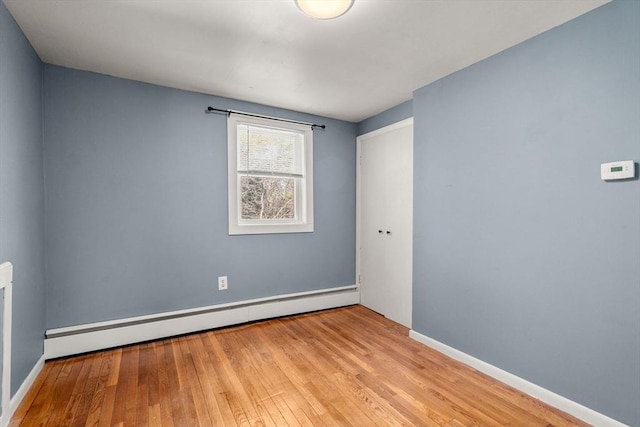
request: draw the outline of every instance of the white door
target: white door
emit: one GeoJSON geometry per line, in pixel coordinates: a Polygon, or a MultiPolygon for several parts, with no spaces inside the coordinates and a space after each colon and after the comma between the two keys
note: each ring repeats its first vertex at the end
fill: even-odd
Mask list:
{"type": "Polygon", "coordinates": [[[359,278],[362,305],[367,307],[407,327],[411,327],[412,309],[412,235],[413,191],[413,119],[409,119],[359,137],[358,138],[359,157],[358,208],[359,278]]]}

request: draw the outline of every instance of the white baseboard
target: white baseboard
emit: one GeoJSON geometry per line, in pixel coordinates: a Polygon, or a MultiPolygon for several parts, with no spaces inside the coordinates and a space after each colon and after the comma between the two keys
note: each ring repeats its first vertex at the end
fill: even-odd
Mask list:
{"type": "Polygon", "coordinates": [[[415,331],[411,329],[409,336],[415,340],[473,368],[525,393],[539,400],[586,422],[592,425],[602,427],[629,427],[624,424],[589,408],[528,381],[465,353],[415,331]]]}
{"type": "Polygon", "coordinates": [[[277,296],[252,300],[151,315],[98,323],[48,330],[44,344],[44,358],[50,359],[141,342],[264,319],[356,304],[360,303],[360,294],[356,285],[344,287],[277,296]]]}
{"type": "Polygon", "coordinates": [[[45,361],[44,354],[36,363],[15,394],[11,397],[8,414],[3,414],[1,426],[4,427],[8,426],[12,417],[15,413],[22,401],[33,385],[44,366],[45,361]]]}

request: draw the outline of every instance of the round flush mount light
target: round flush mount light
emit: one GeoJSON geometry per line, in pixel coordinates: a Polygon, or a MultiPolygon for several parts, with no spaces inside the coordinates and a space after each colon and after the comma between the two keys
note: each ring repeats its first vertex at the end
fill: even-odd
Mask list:
{"type": "Polygon", "coordinates": [[[332,19],[343,15],[352,7],[354,0],[294,0],[299,9],[306,14],[317,19],[332,19]]]}

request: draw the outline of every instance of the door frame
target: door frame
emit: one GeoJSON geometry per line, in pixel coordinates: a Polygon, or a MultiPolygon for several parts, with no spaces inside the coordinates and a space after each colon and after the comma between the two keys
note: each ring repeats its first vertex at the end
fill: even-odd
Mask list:
{"type": "Polygon", "coordinates": [[[3,302],[3,329],[2,338],[3,342],[2,351],[2,377],[0,386],[2,390],[2,395],[0,405],[2,413],[0,417],[0,425],[8,425],[12,414],[10,406],[11,402],[11,362],[12,350],[11,346],[12,340],[12,296],[13,274],[13,266],[10,262],[0,263],[0,291],[4,291],[3,302]]]}
{"type": "Polygon", "coordinates": [[[409,126],[413,126],[414,122],[414,118],[410,117],[356,137],[356,273],[355,282],[361,295],[361,234],[361,216],[362,212],[361,199],[361,190],[362,180],[361,176],[362,154],[362,144],[371,138],[409,126]]]}

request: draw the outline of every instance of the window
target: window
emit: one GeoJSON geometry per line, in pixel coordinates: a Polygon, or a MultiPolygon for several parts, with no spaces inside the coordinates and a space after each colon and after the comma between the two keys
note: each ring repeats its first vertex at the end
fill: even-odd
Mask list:
{"type": "Polygon", "coordinates": [[[255,234],[309,232],[313,232],[313,187],[312,158],[313,152],[311,127],[268,119],[232,115],[228,119],[228,148],[229,234],[255,234]]]}

